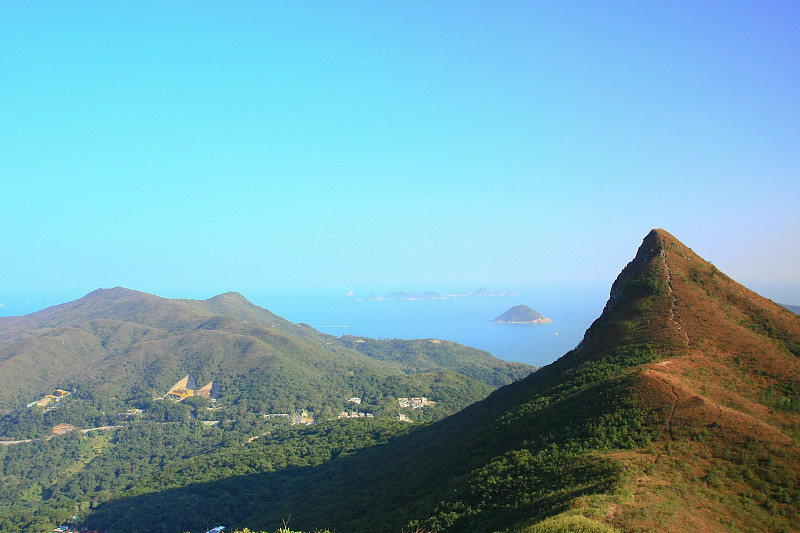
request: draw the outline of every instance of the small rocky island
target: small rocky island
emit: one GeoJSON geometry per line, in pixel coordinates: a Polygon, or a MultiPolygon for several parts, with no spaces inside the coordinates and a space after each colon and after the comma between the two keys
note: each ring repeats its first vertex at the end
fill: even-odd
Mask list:
{"type": "Polygon", "coordinates": [[[516,305],[496,318],[493,322],[498,323],[525,324],[539,324],[552,322],[551,319],[545,317],[531,308],[525,305],[516,305]]]}

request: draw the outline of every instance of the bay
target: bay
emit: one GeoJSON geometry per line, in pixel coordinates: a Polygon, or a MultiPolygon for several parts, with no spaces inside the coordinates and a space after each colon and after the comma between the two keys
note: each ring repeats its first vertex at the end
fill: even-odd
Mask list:
{"type": "Polygon", "coordinates": [[[437,300],[390,300],[372,301],[367,298],[374,292],[385,296],[393,291],[353,290],[349,297],[346,290],[304,290],[256,292],[248,296],[251,301],[293,322],[308,324],[322,332],[337,336],[350,335],[377,338],[423,339],[430,338],[449,340],[484,350],[506,361],[521,362],[540,367],[550,363],[577,345],[583,337],[585,331],[600,314],[608,296],[607,288],[564,287],[515,290],[515,296],[476,297],[466,296],[437,300]],[[553,320],[546,324],[496,324],[491,321],[511,307],[520,304],[525,304],[553,320]]]}

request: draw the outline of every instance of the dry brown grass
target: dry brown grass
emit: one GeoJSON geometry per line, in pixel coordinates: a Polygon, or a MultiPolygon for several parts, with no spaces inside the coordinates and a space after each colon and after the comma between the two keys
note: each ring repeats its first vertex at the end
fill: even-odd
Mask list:
{"type": "Polygon", "coordinates": [[[635,369],[637,399],[647,407],[661,427],[662,438],[649,449],[607,454],[631,474],[627,484],[633,498],[610,504],[604,521],[624,531],[800,531],[800,509],[798,495],[800,472],[800,447],[797,442],[799,413],[784,412],[763,404],[764,390],[788,383],[800,384],[800,357],[790,351],[800,344],[800,318],[731,280],[661,229],[655,239],[666,253],[651,256],[652,269],[661,260],[668,293],[650,309],[646,332],[648,341],[655,344],[665,359],[635,369]]]}

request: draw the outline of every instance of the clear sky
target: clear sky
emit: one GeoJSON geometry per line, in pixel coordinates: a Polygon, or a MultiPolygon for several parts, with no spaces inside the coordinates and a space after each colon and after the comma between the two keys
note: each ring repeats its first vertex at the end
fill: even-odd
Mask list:
{"type": "Polygon", "coordinates": [[[80,296],[98,287],[124,286],[171,297],[205,298],[224,291],[375,286],[407,290],[471,290],[481,285],[508,290],[521,285],[576,284],[609,286],[651,228],[663,227],[733,278],[780,302],[800,304],[800,1],[407,2],[0,1],[0,302],[22,294],[80,296]]]}

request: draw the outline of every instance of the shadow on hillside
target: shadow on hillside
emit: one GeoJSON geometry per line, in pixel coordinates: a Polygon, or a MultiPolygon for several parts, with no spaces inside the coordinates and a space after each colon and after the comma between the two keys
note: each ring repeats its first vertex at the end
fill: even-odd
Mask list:
{"type": "Polygon", "coordinates": [[[503,530],[526,519],[541,518],[560,512],[569,501],[582,494],[608,492],[616,481],[615,472],[602,459],[556,450],[555,441],[575,438],[576,421],[592,419],[595,413],[617,403],[600,400],[620,397],[619,381],[612,381],[574,395],[569,401],[541,410],[502,429],[493,421],[509,407],[531,393],[530,384],[538,380],[530,378],[496,391],[490,398],[444,420],[396,438],[386,444],[366,448],[316,466],[286,468],[278,471],[240,476],[164,490],[153,487],[154,492],[99,504],[87,521],[88,526],[115,532],[200,532],[216,525],[273,532],[290,519],[293,531],[399,532],[410,529],[409,521],[439,515],[442,520],[456,520],[451,529],[477,532],[503,530]],[[550,444],[531,451],[526,441],[536,434],[550,444]],[[455,502],[440,507],[443,501],[455,502]]]}
{"type": "MultiPolygon", "coordinates": [[[[273,472],[236,476],[215,481],[198,483],[119,499],[99,504],[87,520],[86,526],[113,532],[163,532],[204,531],[217,525],[225,525],[229,531],[245,527],[256,530],[275,531],[289,519],[293,530],[313,531],[319,529],[334,529],[339,524],[348,524],[348,530],[358,527],[361,531],[398,531],[409,521],[409,513],[423,505],[435,503],[427,500],[428,488],[416,482],[423,471],[431,472],[443,458],[425,457],[425,451],[429,446],[428,428],[422,428],[413,434],[398,438],[388,444],[360,450],[354,454],[337,458],[317,466],[289,467],[273,472]]],[[[440,480],[447,472],[438,472],[440,480]]]]}
{"type": "MultiPolygon", "coordinates": [[[[370,449],[351,456],[343,457],[315,467],[288,468],[278,472],[241,476],[110,501],[99,506],[87,525],[113,532],[140,532],[169,533],[190,531],[198,533],[223,524],[231,531],[247,527],[255,531],[273,532],[288,523],[293,531],[343,531],[367,533],[381,533],[414,530],[409,524],[412,518],[432,517],[442,498],[452,497],[452,487],[457,486],[460,475],[451,463],[438,468],[431,462],[415,466],[399,457],[397,462],[385,461],[375,468],[376,454],[370,449]],[[431,485],[420,481],[430,479],[431,485]]],[[[533,501],[514,501],[518,495],[515,490],[493,495],[495,500],[484,512],[450,512],[461,508],[461,502],[443,509],[445,519],[451,513],[453,530],[479,532],[502,530],[525,521],[544,518],[564,510],[570,501],[581,495],[611,491],[615,481],[607,477],[601,481],[582,483],[581,476],[594,477],[598,464],[584,463],[559,482],[551,484],[557,488],[533,501]]]]}

